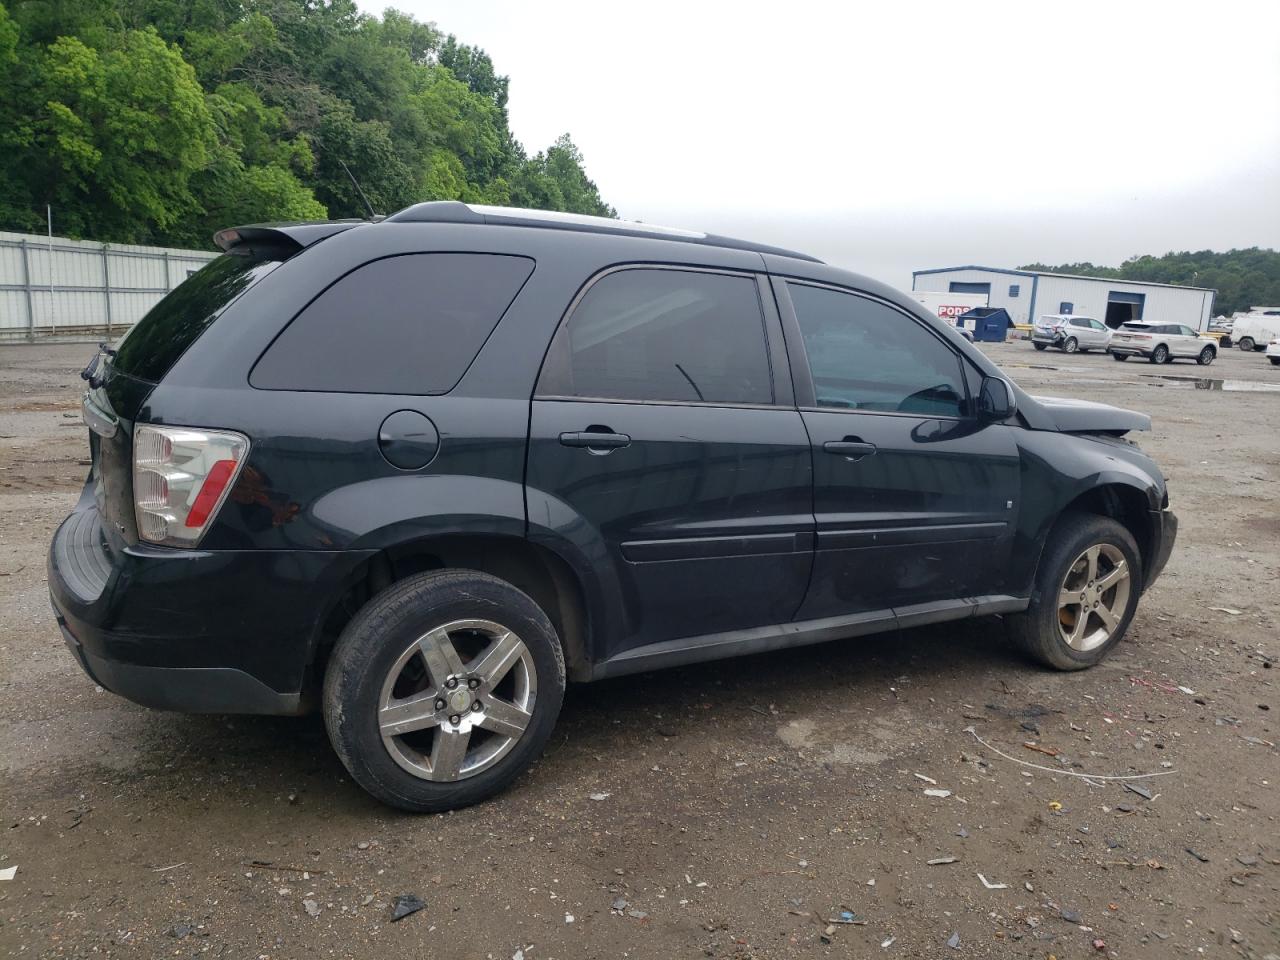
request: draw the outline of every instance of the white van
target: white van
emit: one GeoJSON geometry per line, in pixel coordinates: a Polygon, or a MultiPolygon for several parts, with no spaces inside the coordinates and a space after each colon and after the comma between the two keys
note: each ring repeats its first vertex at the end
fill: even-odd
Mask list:
{"type": "Polygon", "coordinates": [[[1254,307],[1246,314],[1241,314],[1234,317],[1232,336],[1238,346],[1244,351],[1263,350],[1271,340],[1280,337],[1280,307],[1254,307]]]}

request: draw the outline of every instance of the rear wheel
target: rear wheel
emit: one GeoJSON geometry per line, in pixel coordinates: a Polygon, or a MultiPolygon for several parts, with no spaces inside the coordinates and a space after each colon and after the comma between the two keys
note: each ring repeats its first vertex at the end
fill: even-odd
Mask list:
{"type": "Polygon", "coordinates": [[[1267,359],[1269,359],[1271,364],[1275,366],[1280,366],[1280,357],[1271,357],[1267,359]]]}
{"type": "Polygon", "coordinates": [[[1246,352],[1254,351],[1255,345],[1253,338],[1246,336],[1241,338],[1238,342],[1239,350],[1246,352]]]}
{"type": "Polygon", "coordinates": [[[1170,358],[1168,348],[1163,343],[1156,346],[1149,358],[1149,362],[1156,364],[1162,364],[1168,362],[1170,358]]]}
{"type": "Polygon", "coordinates": [[[1211,364],[1214,360],[1216,356],[1214,349],[1206,346],[1200,353],[1197,358],[1197,363],[1202,366],[1211,364]]]}
{"type": "Polygon", "coordinates": [[[1034,348],[1038,351],[1042,351],[1046,349],[1047,345],[1042,343],[1037,342],[1033,342],[1034,348]]]}
{"type": "Polygon", "coordinates": [[[475,571],[435,571],[398,582],[368,603],[344,629],[327,667],[324,688],[324,716],[331,743],[356,783],[384,803],[414,812],[435,812],[464,806],[487,798],[507,787],[542,751],[558,716],[565,686],[565,668],[559,639],[544,612],[525,594],[503,580],[475,571]]]}
{"type": "Polygon", "coordinates": [[[1032,657],[1045,665],[1061,670],[1079,670],[1100,662],[1123,637],[1132,619],[1142,587],[1141,559],[1135,542],[1126,528],[1109,517],[1075,512],[1062,518],[1056,525],[1037,572],[1032,601],[1026,612],[1008,618],[1012,637],[1032,657]]]}
{"type": "Polygon", "coordinates": [[[1115,361],[1122,362],[1126,361],[1130,357],[1126,354],[1122,354],[1112,353],[1112,357],[1115,361]]]}
{"type": "Polygon", "coordinates": [[[1074,337],[1069,337],[1064,342],[1062,346],[1063,351],[1068,354],[1075,353],[1078,348],[1078,340],[1074,337]]]}

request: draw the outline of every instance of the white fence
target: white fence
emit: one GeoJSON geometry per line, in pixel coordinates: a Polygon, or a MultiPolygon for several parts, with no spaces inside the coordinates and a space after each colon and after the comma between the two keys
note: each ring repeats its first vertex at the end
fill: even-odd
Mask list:
{"type": "Polygon", "coordinates": [[[161,298],[216,255],[211,252],[103,243],[0,232],[0,342],[51,338],[115,338],[145,314],[161,298]]]}

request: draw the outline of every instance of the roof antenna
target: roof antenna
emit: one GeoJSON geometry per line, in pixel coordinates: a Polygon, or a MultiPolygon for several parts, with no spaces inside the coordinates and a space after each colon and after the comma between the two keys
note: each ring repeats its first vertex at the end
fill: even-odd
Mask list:
{"type": "Polygon", "coordinates": [[[345,171],[366,207],[371,220],[376,221],[380,218],[374,210],[370,202],[354,176],[341,158],[336,158],[345,171]]]}

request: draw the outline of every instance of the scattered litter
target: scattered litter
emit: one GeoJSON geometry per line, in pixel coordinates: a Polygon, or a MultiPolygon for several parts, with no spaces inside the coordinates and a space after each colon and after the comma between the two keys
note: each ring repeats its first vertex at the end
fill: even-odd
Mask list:
{"type": "Polygon", "coordinates": [[[1124,785],[1125,789],[1136,794],[1146,800],[1151,800],[1153,796],[1152,792],[1148,788],[1141,785],[1126,782],[1124,785]]]}
{"type": "Polygon", "coordinates": [[[1259,862],[1258,857],[1250,855],[1238,856],[1235,859],[1242,865],[1246,867],[1251,867],[1256,866],[1259,862]]]}
{"type": "Polygon", "coordinates": [[[644,920],[648,918],[648,912],[643,911],[632,908],[627,911],[627,916],[640,920],[644,920]]]}
{"type": "Polygon", "coordinates": [[[954,835],[960,838],[965,839],[969,838],[969,833],[964,827],[960,827],[954,835]]]}
{"type": "Polygon", "coordinates": [[[982,873],[977,873],[977,876],[985,888],[990,890],[1007,889],[1007,885],[1003,883],[993,883],[987,880],[982,873]]]}
{"type": "Polygon", "coordinates": [[[600,792],[598,793],[593,793],[589,795],[589,799],[593,801],[603,801],[609,798],[612,794],[609,792],[600,792]]]}
{"type": "Polygon", "coordinates": [[[1030,763],[1002,752],[981,738],[973,726],[965,727],[963,732],[968,732],[982,745],[1003,758],[1027,767],[1058,775],[1065,775],[1088,780],[1117,781],[1136,780],[1175,774],[1176,770],[1168,770],[1147,774],[1123,775],[1102,775],[1082,773],[1030,763]]]}
{"type": "Polygon", "coordinates": [[[1059,801],[1054,800],[1048,803],[1048,807],[1052,810],[1056,812],[1063,810],[1063,804],[1059,801]]]}
{"type": "Polygon", "coordinates": [[[959,949],[960,939],[958,932],[953,932],[946,942],[946,945],[953,950],[959,949]]]}
{"type": "Polygon", "coordinates": [[[892,945],[896,941],[896,937],[889,937],[883,941],[880,945],[882,949],[886,949],[892,945]]]}
{"type": "Polygon", "coordinates": [[[1274,742],[1253,736],[1241,736],[1240,739],[1251,744],[1272,747],[1277,746],[1274,742]]]}
{"type": "Polygon", "coordinates": [[[564,917],[564,922],[567,924],[571,924],[575,923],[576,919],[574,915],[567,912],[564,917]]]}
{"type": "Polygon", "coordinates": [[[185,861],[171,865],[159,868],[154,868],[152,872],[166,872],[186,865],[185,861]]]}
{"type": "Polygon", "coordinates": [[[842,910],[840,916],[840,920],[848,922],[856,918],[852,911],[842,910]]]}
{"type": "Polygon", "coordinates": [[[1183,686],[1178,686],[1178,691],[1186,695],[1195,696],[1195,691],[1189,687],[1183,686]]]}
{"type": "Polygon", "coordinates": [[[1060,911],[1060,918],[1070,923],[1077,924],[1081,923],[1081,913],[1077,910],[1063,907],[1060,911]]]}
{"type": "Polygon", "coordinates": [[[1106,944],[1104,940],[1100,939],[1093,939],[1092,944],[1093,948],[1098,951],[1102,951],[1106,950],[1106,944]]]}
{"type": "Polygon", "coordinates": [[[184,939],[192,934],[195,928],[192,924],[186,923],[181,923],[175,925],[167,931],[169,936],[179,940],[184,939]]]}
{"type": "Polygon", "coordinates": [[[1024,748],[1047,755],[1051,757],[1056,757],[1060,754],[1057,749],[1041,745],[1033,741],[1027,741],[1023,743],[1024,748]]]}
{"type": "Polygon", "coordinates": [[[925,796],[940,798],[946,798],[952,795],[950,790],[931,788],[926,788],[923,792],[925,796]]]}
{"type": "Polygon", "coordinates": [[[1243,611],[1237,609],[1226,607],[1210,607],[1209,610],[1217,612],[1220,612],[1235,616],[1242,615],[1243,611]]]}
{"type": "Polygon", "coordinates": [[[414,894],[402,894],[395,897],[392,903],[392,912],[390,922],[396,922],[425,908],[426,902],[414,894]]]}
{"type": "Polygon", "coordinates": [[[611,909],[616,912],[620,913],[626,910],[629,904],[625,898],[619,897],[611,903],[611,909]]]}
{"type": "Polygon", "coordinates": [[[15,865],[0,870],[0,881],[8,881],[14,879],[17,871],[17,866],[15,865]]]}
{"type": "Polygon", "coordinates": [[[1190,847],[1185,847],[1184,850],[1190,855],[1202,863],[1206,863],[1210,862],[1210,858],[1202,854],[1190,847]]]}
{"type": "Polygon", "coordinates": [[[303,904],[304,909],[307,914],[314,918],[319,916],[321,912],[321,909],[317,901],[313,899],[304,899],[303,904]]]}
{"type": "Polygon", "coordinates": [[[913,773],[914,777],[930,784],[936,785],[937,781],[934,779],[925,775],[918,773],[913,773]]]}
{"type": "Polygon", "coordinates": [[[927,865],[931,866],[952,864],[958,862],[958,858],[951,856],[944,856],[926,861],[927,865]]]}

